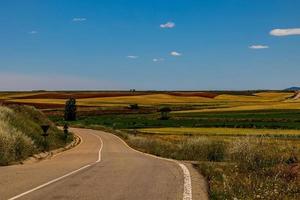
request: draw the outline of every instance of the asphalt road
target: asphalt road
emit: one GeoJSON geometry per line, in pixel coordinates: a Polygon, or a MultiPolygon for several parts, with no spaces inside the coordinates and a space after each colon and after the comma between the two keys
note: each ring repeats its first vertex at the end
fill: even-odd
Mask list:
{"type": "Polygon", "coordinates": [[[63,199],[73,199],[134,200],[171,200],[182,199],[186,200],[197,199],[208,199],[201,185],[201,180],[191,167],[180,163],[161,159],[138,152],[130,148],[121,140],[112,134],[100,131],[85,129],[72,129],[71,131],[81,137],[82,141],[79,145],[74,148],[58,154],[48,159],[35,163],[0,167],[0,199],[28,199],[32,200],[63,199]]]}

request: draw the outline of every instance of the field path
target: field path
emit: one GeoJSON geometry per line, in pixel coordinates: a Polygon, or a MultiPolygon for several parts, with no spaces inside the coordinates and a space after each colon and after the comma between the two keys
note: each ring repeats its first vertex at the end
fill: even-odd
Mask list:
{"type": "Polygon", "coordinates": [[[49,159],[37,163],[0,167],[0,199],[86,199],[99,199],[108,200],[112,199],[133,200],[137,199],[150,200],[168,199],[172,200],[181,199],[187,200],[196,199],[207,199],[206,193],[201,189],[201,178],[189,165],[172,161],[161,159],[138,152],[130,148],[121,140],[112,134],[101,131],[73,128],[71,131],[82,138],[82,143],[72,149],[56,155],[49,159]]]}

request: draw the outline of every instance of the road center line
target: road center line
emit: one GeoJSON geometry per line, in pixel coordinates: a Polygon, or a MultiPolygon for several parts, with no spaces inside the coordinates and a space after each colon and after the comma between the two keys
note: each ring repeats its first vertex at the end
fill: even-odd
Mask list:
{"type": "Polygon", "coordinates": [[[91,134],[98,138],[100,140],[101,146],[98,152],[98,160],[94,163],[98,163],[101,162],[102,156],[101,158],[101,153],[103,146],[103,142],[100,136],[96,135],[97,134],[89,133],[91,134]]]}
{"type": "Polygon", "coordinates": [[[98,158],[95,162],[84,166],[78,169],[68,173],[62,176],[45,183],[32,189],[22,193],[13,197],[8,199],[9,200],[14,200],[26,195],[33,192],[45,187],[58,181],[68,177],[76,173],[92,166],[97,163],[101,162],[101,153],[103,146],[103,142],[100,136],[99,136],[95,134],[91,133],[89,134],[93,135],[99,139],[101,144],[100,148],[98,152],[98,158]]]}

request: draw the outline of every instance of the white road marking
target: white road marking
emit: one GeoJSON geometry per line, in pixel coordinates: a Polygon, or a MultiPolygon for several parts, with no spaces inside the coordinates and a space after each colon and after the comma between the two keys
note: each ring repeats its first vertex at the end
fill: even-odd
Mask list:
{"type": "Polygon", "coordinates": [[[191,177],[190,173],[188,169],[184,164],[180,163],[177,164],[181,167],[181,168],[183,172],[184,176],[184,185],[183,200],[192,200],[192,190],[191,177]]]}
{"type": "Polygon", "coordinates": [[[101,153],[103,146],[103,142],[100,136],[96,135],[97,134],[90,133],[99,139],[101,144],[100,148],[98,152],[98,158],[95,162],[84,166],[78,169],[68,173],[62,176],[52,180],[48,182],[34,188],[8,199],[9,200],[14,200],[26,195],[40,189],[45,187],[58,181],[68,177],[80,171],[90,167],[97,163],[99,163],[101,160],[101,153]]]}
{"type": "Polygon", "coordinates": [[[46,183],[32,189],[20,194],[9,199],[10,200],[14,200],[26,195],[30,193],[40,189],[49,185],[56,182],[69,176],[78,172],[91,166],[92,165],[87,165],[85,166],[80,168],[76,170],[62,176],[58,178],[52,180],[46,183]]]}
{"type": "Polygon", "coordinates": [[[168,161],[173,162],[179,165],[183,172],[184,178],[184,187],[183,196],[183,200],[192,200],[192,191],[191,176],[189,171],[187,167],[183,164],[175,160],[161,157],[146,153],[138,151],[139,150],[134,149],[127,144],[126,142],[116,135],[111,133],[110,134],[117,138],[129,148],[136,152],[152,157],[159,159],[168,161]]]}
{"type": "Polygon", "coordinates": [[[103,142],[100,136],[96,135],[97,134],[89,133],[91,134],[98,138],[100,140],[101,146],[98,153],[98,160],[94,163],[98,163],[101,162],[101,157],[102,159],[101,154],[101,153],[103,146],[103,142]]]}

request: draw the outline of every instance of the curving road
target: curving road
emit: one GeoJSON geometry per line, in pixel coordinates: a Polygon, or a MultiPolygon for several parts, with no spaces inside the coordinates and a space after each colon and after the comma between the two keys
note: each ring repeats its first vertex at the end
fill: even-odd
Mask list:
{"type": "Polygon", "coordinates": [[[207,199],[201,178],[194,172],[192,168],[184,164],[162,159],[135,151],[129,147],[121,140],[112,134],[101,131],[74,128],[70,130],[80,137],[82,141],[79,145],[74,148],[54,156],[49,159],[36,163],[4,167],[0,167],[0,199],[33,199],[42,200],[53,199],[70,199],[125,200],[171,200],[182,199],[186,200],[197,199],[207,199]]]}

